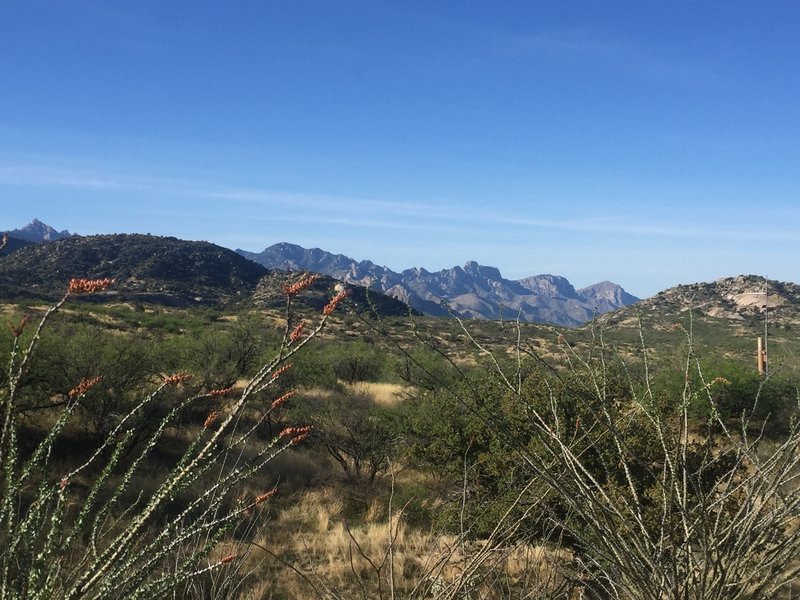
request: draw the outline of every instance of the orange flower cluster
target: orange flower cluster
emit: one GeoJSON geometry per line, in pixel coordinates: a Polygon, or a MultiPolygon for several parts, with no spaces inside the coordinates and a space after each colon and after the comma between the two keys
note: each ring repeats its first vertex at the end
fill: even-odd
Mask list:
{"type": "Polygon", "coordinates": [[[311,285],[318,280],[319,276],[315,274],[303,278],[300,280],[292,284],[283,284],[283,292],[288,296],[294,296],[311,285]]]}
{"type": "Polygon", "coordinates": [[[30,318],[29,314],[22,317],[22,318],[18,326],[14,326],[10,321],[7,321],[9,327],[12,333],[15,338],[19,338],[23,331],[25,326],[28,322],[30,318]]]}
{"type": "Polygon", "coordinates": [[[292,445],[297,444],[304,440],[310,434],[313,429],[311,426],[305,426],[301,427],[289,427],[280,432],[280,437],[284,438],[288,437],[290,439],[289,443],[292,445]]]}
{"type": "Polygon", "coordinates": [[[70,398],[75,398],[83,395],[90,389],[102,380],[104,378],[101,376],[97,376],[95,377],[82,379],[80,383],[75,387],[71,390],[70,390],[68,394],[70,398]]]}
{"type": "Polygon", "coordinates": [[[163,383],[168,384],[175,384],[183,382],[191,378],[191,374],[184,372],[179,372],[165,377],[164,376],[163,383]]]}
{"type": "Polygon", "coordinates": [[[96,279],[73,278],[70,281],[67,294],[91,294],[103,291],[115,282],[115,280],[110,278],[96,279]]]}
{"type": "Polygon", "coordinates": [[[234,390],[233,386],[224,389],[220,389],[210,390],[207,394],[213,397],[219,397],[224,396],[230,393],[234,390]]]}
{"type": "Polygon", "coordinates": [[[219,564],[224,564],[229,563],[235,560],[238,556],[239,555],[234,554],[223,557],[220,561],[219,564]]]}
{"type": "Polygon", "coordinates": [[[273,496],[277,493],[277,489],[273,489],[269,491],[260,495],[255,498],[254,505],[257,505],[265,501],[273,496]]]}
{"type": "Polygon", "coordinates": [[[294,391],[290,391],[273,401],[271,405],[270,410],[276,409],[297,393],[294,391]]]}
{"type": "Polygon", "coordinates": [[[331,314],[335,309],[338,304],[345,298],[349,295],[349,290],[343,290],[333,297],[329,303],[324,306],[323,310],[323,314],[327,316],[331,314]]]}
{"type": "Polygon", "coordinates": [[[287,371],[293,367],[293,363],[287,363],[279,368],[273,373],[272,380],[275,380],[287,371]]]}
{"type": "Polygon", "coordinates": [[[301,336],[304,328],[308,321],[302,320],[293,330],[290,334],[289,339],[293,342],[298,340],[301,336]]]}
{"type": "Polygon", "coordinates": [[[207,417],[204,422],[203,427],[204,429],[208,429],[210,427],[215,423],[219,416],[219,411],[213,410],[207,417]]]}

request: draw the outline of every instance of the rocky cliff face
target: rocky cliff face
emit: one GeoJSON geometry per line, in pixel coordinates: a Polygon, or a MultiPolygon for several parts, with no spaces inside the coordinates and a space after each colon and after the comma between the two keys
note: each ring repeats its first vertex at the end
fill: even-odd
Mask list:
{"type": "Polygon", "coordinates": [[[520,318],[525,321],[553,323],[568,326],[576,326],[591,319],[594,315],[616,309],[638,301],[615,284],[606,281],[577,291],[564,277],[549,275],[537,275],[517,281],[505,279],[497,268],[470,261],[463,265],[433,273],[418,267],[398,273],[368,261],[357,261],[340,254],[332,254],[319,249],[305,249],[294,244],[280,243],[272,246],[259,253],[237,250],[240,254],[269,268],[298,269],[322,273],[346,282],[370,286],[407,303],[424,314],[439,316],[448,314],[449,309],[467,318],[520,318]]]}

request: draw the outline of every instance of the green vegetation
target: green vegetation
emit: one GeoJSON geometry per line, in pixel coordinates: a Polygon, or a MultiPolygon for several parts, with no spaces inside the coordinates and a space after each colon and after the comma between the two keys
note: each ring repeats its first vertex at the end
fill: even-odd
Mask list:
{"type": "Polygon", "coordinates": [[[225,538],[241,536],[241,522],[273,494],[267,487],[253,493],[242,488],[291,446],[307,438],[309,427],[286,427],[274,433],[268,420],[288,396],[274,397],[281,375],[288,370],[287,360],[323,330],[329,309],[305,336],[298,330],[284,334],[270,359],[256,361],[261,349],[257,335],[241,321],[212,337],[192,337],[184,355],[179,352],[187,338],[151,340],[155,353],[141,338],[103,329],[80,318],[51,329],[47,328],[74,295],[105,290],[111,280],[72,280],[64,297],[29,326],[30,314],[9,322],[11,352],[1,394],[2,420],[0,455],[2,466],[2,494],[0,498],[0,598],[157,598],[236,560],[237,554],[213,556],[225,538]],[[187,383],[192,377],[188,372],[164,373],[174,361],[200,365],[204,376],[199,388],[187,383]],[[242,389],[206,387],[219,381],[231,383],[242,374],[249,375],[242,389]],[[265,408],[253,413],[252,403],[272,397],[265,408]],[[98,369],[105,369],[108,375],[96,375],[98,369]]]}
{"type": "Polygon", "coordinates": [[[287,316],[278,308],[172,308],[146,303],[64,303],[37,336],[35,325],[48,308],[35,303],[2,305],[11,326],[0,331],[0,345],[13,349],[10,366],[0,374],[0,399],[4,415],[0,553],[3,598],[78,598],[166,597],[187,598],[439,598],[650,599],[791,597],[800,561],[800,500],[795,499],[799,452],[796,340],[783,328],[774,333],[773,376],[764,380],[754,373],[753,338],[759,327],[688,315],[644,316],[641,321],[560,332],[549,326],[344,313],[331,317],[303,352],[292,355],[293,369],[272,377],[320,318],[318,301],[293,306],[287,316]],[[311,434],[288,453],[289,441],[305,438],[304,425],[313,425],[311,434]],[[308,323],[294,340],[291,334],[304,318],[308,323]],[[197,464],[189,475],[178,475],[186,464],[197,464]],[[277,483],[279,495],[263,498],[277,483]]]}

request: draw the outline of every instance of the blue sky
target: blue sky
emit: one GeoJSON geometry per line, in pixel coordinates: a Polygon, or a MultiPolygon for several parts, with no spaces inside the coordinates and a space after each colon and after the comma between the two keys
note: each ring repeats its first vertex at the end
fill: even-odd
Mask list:
{"type": "Polygon", "coordinates": [[[798,282],[800,236],[800,4],[793,2],[601,2],[333,1],[173,2],[46,2],[10,0],[0,8],[0,228],[17,228],[34,218],[77,233],[148,232],[257,251],[282,240],[317,247],[400,269],[421,265],[433,271],[473,260],[496,266],[510,279],[546,272],[564,275],[578,287],[609,278],[642,297],[673,285],[749,272],[798,282]]]}

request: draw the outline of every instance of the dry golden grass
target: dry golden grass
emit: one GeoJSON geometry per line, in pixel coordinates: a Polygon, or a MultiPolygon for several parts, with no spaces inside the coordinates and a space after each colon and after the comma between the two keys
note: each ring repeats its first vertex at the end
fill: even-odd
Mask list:
{"type": "MultiPolygon", "coordinates": [[[[361,515],[348,517],[348,496],[355,490],[340,486],[301,492],[275,505],[275,515],[256,536],[255,544],[245,558],[241,571],[251,573],[252,584],[248,586],[247,599],[258,600],[320,597],[341,599],[358,597],[377,598],[379,584],[385,593],[391,587],[400,598],[436,597],[436,589],[459,579],[475,554],[482,550],[483,542],[460,543],[455,535],[443,535],[407,526],[398,507],[389,519],[387,498],[375,493],[361,515]]],[[[481,568],[476,589],[482,598],[502,597],[500,590],[492,590],[499,583],[547,592],[560,582],[552,563],[568,561],[567,552],[522,544],[504,551],[495,551],[481,568]]],[[[222,556],[234,552],[233,546],[225,545],[215,555],[222,556]]]]}
{"type": "MultiPolygon", "coordinates": [[[[347,383],[340,381],[339,385],[355,393],[364,395],[373,403],[380,406],[391,407],[395,405],[411,392],[413,388],[399,384],[366,382],[347,383]]],[[[302,394],[306,396],[322,399],[328,399],[336,397],[340,392],[330,389],[319,387],[312,387],[302,389],[302,394]]]]}
{"type": "Polygon", "coordinates": [[[366,394],[374,404],[381,406],[388,407],[394,406],[408,394],[411,388],[399,384],[387,383],[363,382],[358,382],[351,384],[344,384],[354,392],[366,394]]]}

